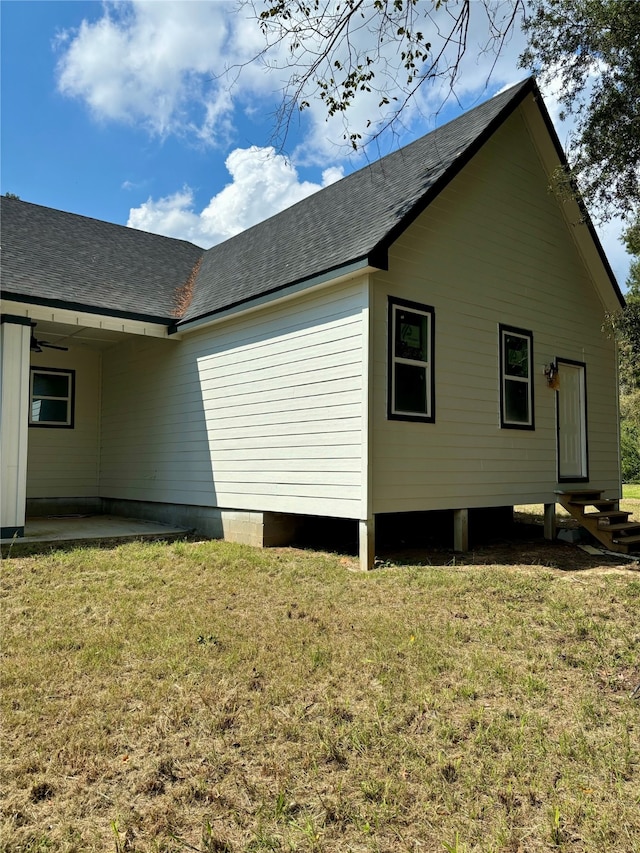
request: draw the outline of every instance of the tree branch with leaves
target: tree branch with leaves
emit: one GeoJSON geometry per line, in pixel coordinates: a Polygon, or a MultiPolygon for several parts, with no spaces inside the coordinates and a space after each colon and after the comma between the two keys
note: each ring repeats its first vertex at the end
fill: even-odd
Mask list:
{"type": "Polygon", "coordinates": [[[463,59],[468,53],[491,56],[488,77],[509,38],[522,27],[529,42],[520,64],[556,88],[565,113],[577,122],[566,149],[571,167],[564,177],[571,193],[578,187],[588,206],[603,220],[618,214],[632,221],[640,207],[640,0],[336,0],[240,0],[243,10],[250,10],[265,39],[259,59],[270,69],[283,75],[282,99],[275,118],[274,140],[283,147],[293,118],[319,102],[324,106],[326,120],[342,117],[342,139],[351,149],[363,149],[386,131],[400,124],[416,103],[418,93],[428,83],[444,85],[446,94],[455,98],[463,59]],[[482,43],[470,42],[470,31],[485,33],[482,43]],[[359,118],[363,103],[368,113],[364,128],[359,118]]]}
{"type": "Polygon", "coordinates": [[[576,123],[568,144],[568,156],[571,163],[569,178],[576,179],[581,193],[589,206],[605,219],[616,214],[632,220],[640,208],[640,4],[635,0],[531,0],[529,13],[523,25],[529,43],[520,64],[537,74],[541,81],[555,87],[565,115],[573,116],[576,123]]]}
{"type": "Polygon", "coordinates": [[[390,0],[343,0],[337,3],[326,0],[280,0],[264,5],[244,0],[243,9],[250,8],[265,38],[265,49],[260,56],[270,70],[286,72],[281,103],[276,115],[275,139],[283,146],[294,116],[308,109],[316,98],[324,104],[327,120],[340,115],[343,119],[343,139],[353,150],[364,147],[398,122],[425,83],[443,80],[453,94],[462,59],[469,47],[470,24],[482,16],[486,37],[483,44],[473,48],[497,57],[525,9],[525,0],[390,0]],[[355,126],[350,114],[363,97],[368,98],[372,108],[364,132],[355,126]]]}

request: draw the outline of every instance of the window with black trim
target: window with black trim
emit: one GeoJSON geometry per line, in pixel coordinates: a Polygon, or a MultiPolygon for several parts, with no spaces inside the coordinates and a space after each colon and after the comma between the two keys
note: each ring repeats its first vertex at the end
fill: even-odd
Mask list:
{"type": "Polygon", "coordinates": [[[500,366],[501,428],[534,429],[533,394],[533,334],[529,331],[500,324],[499,328],[500,340],[500,366]]]}
{"type": "Polygon", "coordinates": [[[433,422],[435,418],[434,391],[434,311],[433,307],[389,297],[388,329],[389,374],[388,389],[388,417],[392,419],[433,422]]]}
{"type": "Polygon", "coordinates": [[[32,367],[30,374],[30,396],[29,425],[33,427],[66,428],[72,428],[74,424],[74,409],[75,371],[52,368],[40,368],[32,367]]]}

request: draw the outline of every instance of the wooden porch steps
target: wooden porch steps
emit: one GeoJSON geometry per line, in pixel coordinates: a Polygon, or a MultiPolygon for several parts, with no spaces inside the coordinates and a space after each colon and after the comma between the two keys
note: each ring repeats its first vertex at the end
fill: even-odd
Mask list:
{"type": "Polygon", "coordinates": [[[595,538],[609,550],[626,554],[640,549],[640,523],[628,521],[630,513],[619,509],[618,499],[604,499],[602,490],[584,489],[577,489],[556,492],[558,502],[595,538]]]}

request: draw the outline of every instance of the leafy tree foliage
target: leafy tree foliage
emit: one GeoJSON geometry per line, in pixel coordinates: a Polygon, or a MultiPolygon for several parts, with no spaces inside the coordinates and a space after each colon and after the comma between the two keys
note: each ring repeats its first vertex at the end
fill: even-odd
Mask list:
{"type": "Polygon", "coordinates": [[[640,214],[635,223],[625,232],[624,241],[628,251],[633,257],[627,281],[626,308],[613,320],[619,341],[620,363],[620,377],[621,393],[625,394],[640,390],[640,214]]]}
{"type": "Polygon", "coordinates": [[[620,402],[621,457],[622,479],[624,483],[640,483],[640,388],[630,393],[621,395],[620,402]]]}
{"type": "Polygon", "coordinates": [[[628,253],[635,257],[631,264],[627,281],[627,287],[629,288],[628,299],[632,301],[640,301],[640,212],[635,221],[626,231],[624,235],[624,241],[628,253]]]}
{"type": "Polygon", "coordinates": [[[532,0],[524,26],[530,44],[521,59],[521,64],[537,72],[541,79],[557,84],[565,111],[576,118],[576,129],[569,147],[569,156],[583,196],[605,216],[614,212],[632,218],[640,208],[640,4],[635,0],[532,0]]]}
{"type": "Polygon", "coordinates": [[[265,7],[249,0],[243,4],[252,8],[265,38],[266,47],[261,56],[269,67],[284,69],[286,79],[281,106],[277,116],[276,136],[283,142],[296,111],[308,109],[315,98],[324,102],[327,118],[343,116],[344,141],[356,150],[370,142],[396,123],[418,91],[428,81],[444,81],[453,89],[461,61],[467,49],[470,30],[486,32],[485,42],[473,48],[497,56],[518,21],[524,14],[526,0],[339,0],[335,4],[322,0],[270,0],[265,7]],[[366,135],[351,117],[354,110],[363,101],[369,113],[366,135]]]}
{"type": "Polygon", "coordinates": [[[620,404],[622,473],[624,482],[640,482],[640,215],[625,235],[625,242],[627,249],[633,257],[627,282],[628,287],[626,308],[615,321],[619,340],[620,368],[620,404]]]}

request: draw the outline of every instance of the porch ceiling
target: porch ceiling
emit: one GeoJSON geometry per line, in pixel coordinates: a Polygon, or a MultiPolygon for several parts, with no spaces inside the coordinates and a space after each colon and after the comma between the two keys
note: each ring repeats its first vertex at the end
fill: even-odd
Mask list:
{"type": "Polygon", "coordinates": [[[42,341],[59,346],[82,346],[98,350],[104,350],[131,336],[127,333],[108,329],[94,328],[41,320],[37,320],[34,332],[38,341],[42,341]]]}

